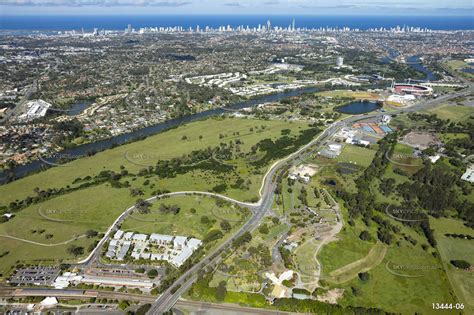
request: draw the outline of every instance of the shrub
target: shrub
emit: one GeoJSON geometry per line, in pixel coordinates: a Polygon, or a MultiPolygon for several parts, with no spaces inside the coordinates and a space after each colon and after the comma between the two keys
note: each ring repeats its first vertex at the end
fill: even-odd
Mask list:
{"type": "Polygon", "coordinates": [[[461,269],[469,269],[471,266],[472,265],[468,262],[464,260],[451,260],[450,263],[454,266],[461,269]]]}

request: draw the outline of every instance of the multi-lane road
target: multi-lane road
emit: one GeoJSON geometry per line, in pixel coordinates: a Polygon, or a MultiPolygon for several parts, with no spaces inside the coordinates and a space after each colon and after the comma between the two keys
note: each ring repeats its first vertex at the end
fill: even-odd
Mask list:
{"type": "Polygon", "coordinates": [[[374,114],[357,116],[351,116],[347,118],[333,123],[327,128],[316,138],[296,152],[281,160],[273,164],[265,176],[260,191],[261,198],[257,205],[257,208],[252,217],[238,232],[217,248],[197,264],[192,267],[176,280],[174,284],[167,289],[153,304],[148,314],[160,314],[170,309],[179,298],[179,296],[191,286],[198,271],[207,265],[214,263],[220,259],[220,253],[226,248],[237,238],[247,231],[251,231],[257,227],[267,211],[271,209],[274,197],[275,181],[275,175],[288,163],[297,164],[318,150],[336,133],[342,128],[348,126],[356,121],[371,118],[377,118],[389,114],[398,114],[404,112],[412,112],[439,105],[451,99],[461,96],[465,96],[473,92],[472,86],[466,89],[452,94],[444,95],[440,97],[417,104],[409,108],[397,110],[389,113],[378,112],[374,114]],[[172,289],[179,286],[178,290],[173,293],[172,289]]]}
{"type": "MultiPolygon", "coordinates": [[[[160,314],[171,309],[185,291],[189,289],[197,277],[198,271],[210,265],[214,266],[221,261],[220,254],[225,250],[229,248],[233,241],[248,231],[253,231],[260,223],[267,212],[271,209],[274,198],[274,192],[276,185],[275,180],[277,176],[285,167],[301,163],[304,159],[313,154],[326,144],[329,139],[342,128],[350,125],[359,120],[371,118],[377,118],[387,114],[398,114],[404,112],[412,112],[421,110],[439,105],[451,99],[461,96],[465,96],[473,93],[473,86],[471,85],[466,89],[452,94],[446,95],[417,104],[409,108],[397,110],[387,113],[378,112],[374,114],[355,116],[351,116],[342,120],[335,122],[329,126],[311,142],[285,158],[274,163],[265,175],[259,192],[260,198],[257,203],[247,203],[238,201],[225,196],[206,192],[191,191],[170,193],[169,195],[181,195],[189,193],[211,195],[228,200],[241,206],[247,207],[252,210],[252,217],[234,234],[224,242],[210,252],[199,262],[185,272],[164,292],[155,300],[152,296],[147,296],[147,302],[154,300],[151,308],[148,314],[160,314]]],[[[78,264],[86,267],[99,262],[100,253],[103,246],[113,232],[135,208],[135,206],[131,206],[124,211],[115,221],[110,227],[104,237],[88,257],[78,264]]],[[[155,196],[147,200],[151,202],[162,196],[155,196]]]]}

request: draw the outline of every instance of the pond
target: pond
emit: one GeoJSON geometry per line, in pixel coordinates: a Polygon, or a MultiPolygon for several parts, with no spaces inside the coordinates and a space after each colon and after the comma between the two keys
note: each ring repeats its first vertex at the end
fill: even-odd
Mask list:
{"type": "Polygon", "coordinates": [[[84,110],[88,108],[93,102],[91,101],[79,101],[73,105],[67,113],[68,116],[73,116],[81,114],[84,110]]]}
{"type": "Polygon", "coordinates": [[[340,106],[335,109],[338,112],[342,113],[355,115],[360,114],[364,114],[381,108],[382,107],[380,103],[379,102],[367,101],[355,101],[344,105],[340,106]]]}
{"type": "Polygon", "coordinates": [[[81,114],[82,112],[93,104],[93,101],[89,100],[81,100],[71,105],[69,109],[51,108],[48,109],[48,112],[54,112],[60,115],[75,116],[81,114]]]}

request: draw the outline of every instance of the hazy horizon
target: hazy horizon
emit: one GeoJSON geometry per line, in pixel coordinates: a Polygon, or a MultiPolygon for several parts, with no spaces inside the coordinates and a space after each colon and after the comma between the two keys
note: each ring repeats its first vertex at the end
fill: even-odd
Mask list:
{"type": "Polygon", "coordinates": [[[121,15],[125,14],[130,15],[210,15],[257,15],[261,14],[276,15],[288,14],[303,15],[339,15],[362,16],[366,15],[393,16],[401,15],[412,16],[472,16],[472,5],[471,0],[454,0],[447,4],[442,0],[424,0],[420,1],[404,0],[382,2],[378,0],[343,0],[336,2],[325,0],[312,1],[308,0],[276,0],[262,1],[240,0],[215,1],[211,0],[170,0],[166,1],[158,0],[143,0],[139,1],[123,0],[0,0],[0,15],[121,15]]]}

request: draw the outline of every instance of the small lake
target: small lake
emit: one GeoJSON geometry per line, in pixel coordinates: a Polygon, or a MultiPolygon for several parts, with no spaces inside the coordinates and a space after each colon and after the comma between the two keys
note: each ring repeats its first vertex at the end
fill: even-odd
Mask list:
{"type": "Polygon", "coordinates": [[[364,114],[382,108],[382,107],[378,102],[368,101],[355,101],[336,108],[335,110],[338,112],[346,114],[353,114],[351,115],[364,114]]]}
{"type": "Polygon", "coordinates": [[[93,101],[87,100],[83,100],[75,103],[71,105],[72,106],[68,109],[49,108],[48,111],[57,113],[59,115],[75,116],[81,114],[82,112],[93,104],[93,101]]]}
{"type": "Polygon", "coordinates": [[[94,102],[90,101],[80,101],[74,104],[73,104],[67,113],[68,116],[75,116],[80,114],[86,109],[94,102]]]}

